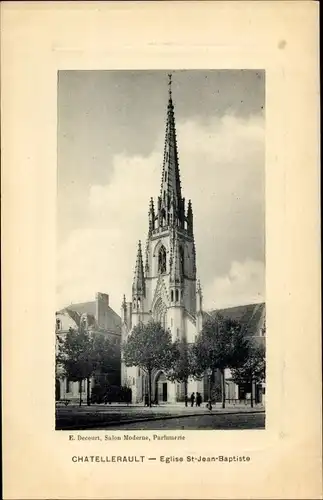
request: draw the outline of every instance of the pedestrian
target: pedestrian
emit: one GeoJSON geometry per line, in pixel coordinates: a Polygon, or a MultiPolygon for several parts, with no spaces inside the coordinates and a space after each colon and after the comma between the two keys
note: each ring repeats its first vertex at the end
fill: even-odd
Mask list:
{"type": "Polygon", "coordinates": [[[211,411],[212,409],[211,399],[209,399],[207,404],[207,408],[211,411]]]}
{"type": "Polygon", "coordinates": [[[190,399],[191,401],[191,407],[195,406],[194,405],[195,398],[195,394],[194,391],[191,395],[190,399]]]}
{"type": "Polygon", "coordinates": [[[188,405],[188,398],[187,394],[185,394],[185,398],[184,399],[185,403],[185,407],[189,406],[188,405]]]}
{"type": "Polygon", "coordinates": [[[202,398],[200,393],[197,393],[196,402],[196,403],[199,408],[202,402],[202,398]]]}
{"type": "Polygon", "coordinates": [[[145,406],[149,407],[147,406],[149,406],[149,401],[148,394],[145,394],[145,397],[144,402],[145,406]]]}

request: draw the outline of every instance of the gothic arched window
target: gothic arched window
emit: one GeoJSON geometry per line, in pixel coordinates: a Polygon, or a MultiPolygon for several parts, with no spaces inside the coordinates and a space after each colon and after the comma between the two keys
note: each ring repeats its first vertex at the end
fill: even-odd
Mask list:
{"type": "Polygon", "coordinates": [[[159,251],[158,256],[158,272],[161,274],[166,273],[166,251],[164,246],[162,245],[159,251]]]}
{"type": "Polygon", "coordinates": [[[166,321],[167,309],[161,298],[159,298],[156,303],[153,312],[153,318],[158,322],[160,322],[163,328],[166,328],[166,321]]]}
{"type": "Polygon", "coordinates": [[[177,289],[175,293],[176,298],[176,302],[180,301],[179,300],[179,292],[177,289]]]}

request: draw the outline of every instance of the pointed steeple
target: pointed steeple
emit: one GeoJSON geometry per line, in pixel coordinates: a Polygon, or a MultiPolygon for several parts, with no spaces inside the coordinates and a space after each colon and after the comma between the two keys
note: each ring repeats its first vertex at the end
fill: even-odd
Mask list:
{"type": "Polygon", "coordinates": [[[121,306],[121,317],[122,323],[126,323],[127,311],[127,307],[126,298],[124,294],[123,296],[123,300],[121,306]]]}
{"type": "Polygon", "coordinates": [[[189,235],[193,236],[193,214],[191,201],[190,199],[188,203],[187,216],[187,230],[189,235]]]}
{"type": "Polygon", "coordinates": [[[167,112],[166,128],[164,152],[161,186],[161,191],[160,195],[161,203],[162,225],[169,225],[169,212],[172,204],[173,206],[174,214],[173,216],[174,222],[179,221],[180,225],[184,224],[183,201],[181,194],[181,189],[177,145],[175,121],[173,100],[172,99],[172,91],[171,87],[172,81],[172,75],[169,75],[169,92],[167,112]]]}
{"type": "Polygon", "coordinates": [[[145,290],[144,271],[142,254],[141,241],[139,241],[138,248],[136,263],[135,270],[133,285],[132,289],[133,291],[133,295],[145,295],[145,290]]]}
{"type": "Polygon", "coordinates": [[[149,236],[147,239],[146,245],[146,249],[145,253],[146,257],[145,262],[145,277],[147,277],[149,273],[149,236]]]}
{"type": "Polygon", "coordinates": [[[197,281],[196,292],[196,313],[202,313],[203,305],[203,297],[201,285],[200,280],[197,281]]]}

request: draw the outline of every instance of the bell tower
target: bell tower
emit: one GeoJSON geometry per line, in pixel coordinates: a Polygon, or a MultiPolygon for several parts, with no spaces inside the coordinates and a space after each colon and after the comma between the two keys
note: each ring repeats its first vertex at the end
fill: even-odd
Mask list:
{"type": "Polygon", "coordinates": [[[186,336],[183,321],[185,312],[194,318],[196,310],[196,260],[193,227],[193,211],[190,199],[186,211],[185,206],[185,199],[182,195],[175,121],[175,114],[172,93],[172,76],[169,74],[168,91],[168,100],[166,120],[166,127],[160,193],[155,206],[152,197],[149,204],[149,219],[148,238],[146,248],[146,257],[145,274],[148,296],[150,293],[152,316],[161,317],[160,310],[164,313],[163,322],[166,308],[167,310],[166,326],[171,329],[173,340],[186,336]]]}
{"type": "MultiPolygon", "coordinates": [[[[166,119],[166,126],[160,192],[155,203],[152,197],[149,202],[148,215],[148,236],[144,251],[144,259],[140,241],[138,247],[132,293],[132,315],[131,326],[135,325],[140,321],[145,322],[152,318],[156,321],[160,321],[164,327],[170,330],[173,341],[184,339],[189,343],[194,342],[197,331],[196,313],[201,314],[201,301],[197,301],[196,270],[196,256],[193,227],[193,210],[191,200],[189,200],[186,208],[181,186],[175,119],[175,113],[172,94],[172,76],[168,74],[168,99],[166,119]]],[[[177,384],[168,383],[168,401],[176,401],[179,397],[177,384]]],[[[136,395],[135,399],[139,401],[142,384],[138,380],[137,372],[130,368],[135,385],[133,389],[136,395]]],[[[191,390],[197,390],[192,386],[191,390]]]]}

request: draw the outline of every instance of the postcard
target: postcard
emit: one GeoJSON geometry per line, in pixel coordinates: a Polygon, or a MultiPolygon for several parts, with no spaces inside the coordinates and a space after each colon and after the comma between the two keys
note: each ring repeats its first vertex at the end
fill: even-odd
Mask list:
{"type": "Polygon", "coordinates": [[[318,6],[311,2],[210,2],[6,2],[2,3],[3,255],[3,347],[4,495],[5,499],[210,498],[322,498],[320,311],[318,93],[318,6]]]}

